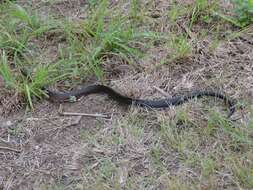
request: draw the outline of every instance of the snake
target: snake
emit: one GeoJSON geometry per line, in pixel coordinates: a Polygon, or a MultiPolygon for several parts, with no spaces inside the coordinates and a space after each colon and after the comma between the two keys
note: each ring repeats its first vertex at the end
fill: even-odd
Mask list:
{"type": "Polygon", "coordinates": [[[177,106],[182,104],[192,99],[196,98],[200,98],[206,96],[218,98],[224,101],[228,106],[228,113],[227,117],[230,117],[235,111],[235,105],[236,101],[222,93],[217,92],[213,91],[202,91],[198,90],[190,92],[186,95],[180,95],[169,98],[165,98],[157,100],[141,99],[137,99],[126,96],[122,94],[107,86],[98,84],[84,86],[79,89],[63,92],[54,91],[49,89],[46,89],[47,98],[53,102],[69,102],[72,97],[79,98],[83,96],[87,96],[91,94],[106,94],[110,98],[118,102],[118,103],[130,106],[131,105],[142,107],[151,108],[167,108],[173,106],[177,106]]]}

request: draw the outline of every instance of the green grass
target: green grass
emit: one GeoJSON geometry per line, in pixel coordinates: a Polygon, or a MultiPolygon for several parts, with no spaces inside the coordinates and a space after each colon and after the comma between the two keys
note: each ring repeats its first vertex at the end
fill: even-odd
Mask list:
{"type": "Polygon", "coordinates": [[[164,48],[168,50],[169,54],[169,56],[164,59],[162,59],[160,63],[157,64],[157,66],[160,66],[166,64],[171,64],[171,63],[186,59],[190,56],[192,51],[192,47],[191,44],[186,36],[187,35],[182,34],[178,35],[173,33],[169,33],[168,35],[169,36],[165,38],[166,42],[164,46],[164,48]]]}
{"type": "Polygon", "coordinates": [[[179,5],[175,3],[176,4],[173,4],[168,12],[168,18],[169,18],[171,22],[175,22],[182,17],[186,15],[187,15],[188,11],[187,7],[180,5],[179,5]]]}
{"type": "Polygon", "coordinates": [[[190,20],[189,25],[190,30],[195,22],[196,23],[199,20],[201,20],[206,23],[209,23],[211,21],[212,17],[212,12],[217,9],[217,1],[214,1],[210,2],[207,0],[197,0],[193,6],[192,8],[190,20]]]}
{"type": "Polygon", "coordinates": [[[232,16],[229,16],[225,14],[223,14],[219,12],[215,12],[216,16],[217,15],[224,20],[240,28],[244,28],[252,24],[253,22],[253,1],[251,0],[231,0],[231,2],[233,5],[233,12],[232,16]]]}
{"type": "Polygon", "coordinates": [[[39,18],[37,14],[33,13],[28,13],[25,9],[18,5],[10,3],[5,4],[1,5],[0,10],[2,10],[0,15],[1,19],[0,24],[1,28],[0,42],[0,46],[2,51],[1,56],[1,60],[0,71],[7,87],[10,88],[16,89],[17,92],[24,95],[25,99],[32,108],[32,100],[34,96],[40,98],[43,94],[42,87],[50,84],[54,81],[61,76],[54,77],[48,73],[53,73],[53,70],[51,66],[41,65],[40,63],[34,62],[37,60],[32,60],[26,57],[32,57],[29,49],[28,44],[30,40],[41,35],[45,32],[53,28],[51,22],[44,22],[39,18]],[[24,76],[21,70],[26,72],[27,76],[24,76]]]}
{"type": "Polygon", "coordinates": [[[191,45],[188,41],[186,37],[183,35],[176,36],[176,35],[171,34],[168,40],[168,48],[172,50],[172,53],[169,61],[173,61],[175,60],[184,58],[190,55],[191,51],[191,45]]]}
{"type": "Polygon", "coordinates": [[[11,70],[8,64],[7,56],[6,55],[5,51],[3,51],[2,54],[0,67],[0,71],[1,75],[5,81],[5,87],[8,88],[13,88],[17,87],[15,85],[15,80],[11,72],[11,70]]]}
{"type": "Polygon", "coordinates": [[[108,1],[102,1],[96,8],[92,9],[92,14],[85,20],[81,23],[75,27],[73,27],[73,23],[69,22],[63,24],[63,30],[67,37],[67,42],[68,42],[71,55],[65,55],[68,57],[74,58],[79,66],[83,69],[93,73],[101,80],[103,76],[103,70],[101,66],[106,57],[115,56],[130,63],[133,63],[135,57],[141,56],[141,52],[136,46],[146,39],[151,39],[156,37],[155,33],[138,31],[132,24],[128,22],[127,17],[123,16],[121,12],[114,10],[112,15],[112,11],[107,8],[108,1]]]}
{"type": "Polygon", "coordinates": [[[24,8],[18,5],[10,3],[3,4],[0,8],[2,10],[0,16],[1,17],[0,26],[1,33],[0,38],[0,48],[6,52],[2,55],[3,65],[1,68],[1,72],[4,76],[6,83],[15,83],[15,88],[19,89],[19,93],[21,93],[32,108],[34,97],[41,97],[43,94],[42,88],[59,81],[63,77],[67,78],[66,85],[77,81],[82,82],[87,76],[95,74],[99,80],[103,80],[103,70],[102,65],[105,60],[110,57],[117,57],[129,63],[134,63],[135,58],[142,55],[139,47],[143,42],[156,37],[155,33],[144,31],[140,31],[132,25],[122,13],[116,10],[112,11],[108,9],[108,1],[104,0],[92,8],[88,18],[78,23],[68,20],[54,20],[50,18],[42,20],[38,14],[34,12],[29,12],[24,8]],[[30,43],[37,39],[42,39],[48,35],[60,35],[59,38],[65,39],[64,49],[59,46],[59,58],[53,63],[44,64],[37,61],[32,53],[30,43]],[[28,76],[24,76],[21,71],[25,71],[28,76]]]}
{"type": "Polygon", "coordinates": [[[236,18],[235,18],[239,24],[243,27],[253,23],[253,1],[251,0],[235,0],[231,1],[234,3],[234,11],[236,18]]]}

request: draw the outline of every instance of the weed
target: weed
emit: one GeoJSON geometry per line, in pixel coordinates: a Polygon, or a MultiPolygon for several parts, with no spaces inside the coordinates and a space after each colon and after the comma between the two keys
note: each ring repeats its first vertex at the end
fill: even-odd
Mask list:
{"type": "Polygon", "coordinates": [[[133,62],[133,57],[142,55],[138,49],[134,47],[134,44],[138,43],[139,39],[144,38],[152,38],[156,35],[146,32],[139,32],[128,23],[125,17],[121,16],[120,13],[115,12],[115,15],[111,15],[109,11],[107,6],[108,2],[104,0],[96,7],[90,15],[88,19],[83,22],[79,27],[81,31],[79,36],[75,35],[76,33],[73,28],[66,25],[64,29],[68,35],[70,47],[74,47],[74,54],[80,56],[81,53],[80,63],[85,67],[92,71],[97,77],[101,79],[103,72],[101,66],[103,59],[107,56],[117,56],[130,63],[133,62]],[[79,39],[80,34],[83,38],[79,39]],[[80,44],[86,44],[84,46],[80,44]]]}
{"type": "Polygon", "coordinates": [[[234,5],[234,9],[235,19],[237,23],[239,23],[240,26],[244,27],[252,23],[253,21],[253,0],[232,0],[232,2],[234,5]]]}
{"type": "Polygon", "coordinates": [[[88,0],[88,4],[92,7],[95,7],[97,4],[98,6],[99,0],[88,0]]]}
{"type": "Polygon", "coordinates": [[[7,54],[11,54],[14,55],[14,54],[22,52],[26,47],[28,41],[29,35],[28,36],[28,31],[24,29],[20,29],[17,33],[18,24],[17,20],[11,20],[11,21],[7,18],[8,16],[8,14],[4,14],[0,16],[1,20],[0,21],[0,34],[1,32],[0,39],[0,48],[6,50],[7,52],[7,54]]]}
{"type": "Polygon", "coordinates": [[[33,30],[35,30],[39,28],[40,26],[40,21],[37,15],[32,15],[28,14],[28,13],[25,9],[20,6],[16,4],[14,4],[11,6],[11,10],[10,15],[14,17],[12,18],[16,18],[23,22],[27,24],[27,26],[31,28],[33,30]]]}
{"type": "Polygon", "coordinates": [[[38,64],[36,68],[34,73],[32,75],[25,79],[20,82],[22,84],[20,85],[22,88],[21,93],[23,93],[28,101],[29,104],[31,108],[33,107],[32,98],[34,97],[41,98],[41,97],[46,95],[44,91],[42,90],[43,88],[44,87],[49,85],[64,77],[64,75],[57,76],[53,77],[54,76],[52,73],[56,72],[55,68],[52,66],[47,66],[38,64]],[[29,79],[30,77],[30,81],[29,79]]]}
{"type": "Polygon", "coordinates": [[[138,16],[140,11],[140,5],[138,1],[136,0],[131,0],[130,16],[131,18],[135,18],[135,20],[138,16]]]}
{"type": "Polygon", "coordinates": [[[171,22],[174,23],[179,19],[182,17],[189,17],[188,24],[189,30],[191,30],[193,25],[194,24],[198,21],[200,20],[206,23],[210,23],[213,19],[212,16],[212,12],[217,9],[217,1],[214,1],[210,2],[206,0],[197,0],[191,5],[189,5],[187,6],[174,3],[171,7],[168,13],[168,17],[171,22]]]}
{"type": "Polygon", "coordinates": [[[3,51],[0,64],[0,73],[2,76],[5,83],[5,87],[10,88],[15,88],[16,84],[15,86],[15,79],[8,64],[7,56],[6,55],[5,51],[3,51]]]}
{"type": "Polygon", "coordinates": [[[171,62],[175,60],[182,59],[188,56],[191,52],[191,46],[188,41],[186,37],[183,35],[178,35],[170,34],[169,39],[167,45],[167,46],[171,51],[171,55],[168,61],[169,62],[171,62]]]}
{"type": "Polygon", "coordinates": [[[216,164],[215,165],[215,161],[211,158],[206,158],[201,160],[201,165],[203,173],[203,176],[208,176],[213,173],[214,173],[216,164]]]}
{"type": "Polygon", "coordinates": [[[168,16],[170,20],[170,21],[174,23],[175,22],[182,16],[186,15],[188,11],[187,7],[174,3],[171,7],[169,11],[168,12],[168,16]]]}
{"type": "Polygon", "coordinates": [[[226,21],[227,21],[238,27],[243,28],[249,25],[253,22],[253,1],[251,0],[231,0],[234,6],[233,11],[234,16],[228,16],[221,13],[215,12],[215,14],[226,21]]]}
{"type": "Polygon", "coordinates": [[[106,180],[106,179],[110,179],[113,174],[115,173],[116,169],[116,168],[113,162],[109,160],[105,160],[107,159],[103,160],[100,163],[100,165],[99,172],[102,178],[106,180]]]}
{"type": "Polygon", "coordinates": [[[0,10],[2,11],[0,15],[0,48],[6,51],[7,55],[12,55],[12,57],[22,57],[24,53],[30,53],[30,52],[27,46],[30,40],[35,37],[39,36],[45,32],[50,30],[55,27],[55,23],[51,20],[44,21],[35,13],[28,13],[25,9],[20,6],[16,4],[10,3],[6,3],[0,6],[0,10]]]}
{"type": "Polygon", "coordinates": [[[213,126],[217,126],[222,128],[225,133],[228,134],[231,139],[231,148],[236,149],[241,149],[242,147],[246,147],[244,148],[248,149],[253,146],[253,141],[249,135],[252,131],[252,124],[251,122],[247,123],[244,127],[240,127],[233,124],[234,123],[228,122],[230,121],[217,113],[214,113],[210,116],[209,121],[209,125],[213,126]]]}
{"type": "Polygon", "coordinates": [[[252,189],[253,187],[253,168],[252,155],[244,155],[239,158],[238,158],[235,156],[229,156],[226,160],[228,167],[229,165],[229,169],[233,174],[234,176],[238,181],[240,185],[238,186],[243,186],[241,187],[252,189]]]}
{"type": "Polygon", "coordinates": [[[2,61],[0,65],[0,72],[5,82],[6,86],[12,89],[16,89],[17,92],[23,94],[31,107],[33,107],[32,102],[32,98],[35,97],[41,98],[41,96],[45,94],[42,89],[43,87],[48,85],[60,79],[63,75],[52,77],[54,76],[52,73],[57,71],[52,67],[54,66],[47,66],[38,64],[34,70],[34,72],[25,77],[17,74],[15,78],[14,79],[14,74],[11,70],[8,63],[7,57],[4,52],[2,56],[2,61]]]}
{"type": "Polygon", "coordinates": [[[207,0],[196,0],[191,12],[191,16],[189,24],[189,29],[191,29],[194,23],[201,18],[204,22],[209,23],[211,20],[212,12],[217,9],[217,1],[212,1],[212,3],[211,3],[207,0]]]}
{"type": "Polygon", "coordinates": [[[126,28],[125,26],[127,26],[123,18],[114,18],[106,24],[105,17],[106,9],[104,4],[101,4],[97,11],[89,21],[85,24],[85,30],[92,38],[92,44],[88,48],[88,53],[86,58],[89,66],[98,77],[101,77],[102,72],[100,66],[102,60],[100,59],[105,55],[116,55],[131,62],[131,57],[138,54],[138,50],[130,46],[131,42],[135,39],[135,33],[134,29],[130,27],[126,28]],[[105,25],[108,25],[106,30],[105,25]]]}

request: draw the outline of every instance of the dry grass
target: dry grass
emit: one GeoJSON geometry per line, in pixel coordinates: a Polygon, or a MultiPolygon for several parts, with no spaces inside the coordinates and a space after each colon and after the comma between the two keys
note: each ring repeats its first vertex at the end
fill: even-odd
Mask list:
{"type": "MultiPolygon", "coordinates": [[[[195,89],[204,89],[208,88],[224,91],[246,105],[247,109],[237,111],[233,118],[237,121],[230,121],[223,117],[223,105],[211,99],[192,101],[179,107],[163,110],[145,110],[138,108],[128,108],[122,107],[106,98],[100,95],[85,97],[73,104],[68,103],[63,105],[66,111],[90,113],[112,113],[112,119],[93,118],[83,117],[78,125],[73,125],[77,117],[65,117],[57,115],[59,106],[45,101],[38,101],[34,106],[34,111],[27,111],[23,109],[6,117],[0,115],[0,188],[5,189],[137,189],[253,189],[253,157],[252,150],[253,142],[252,137],[253,133],[251,107],[253,95],[252,69],[253,57],[253,32],[252,28],[240,33],[239,37],[227,40],[225,33],[227,29],[236,30],[232,25],[219,23],[216,19],[210,23],[206,23],[201,20],[195,22],[190,31],[185,31],[190,13],[184,14],[174,23],[167,16],[171,3],[164,1],[146,1],[141,7],[140,15],[136,18],[141,26],[170,36],[174,40],[174,44],[158,39],[154,44],[143,48],[148,51],[132,65],[120,58],[111,56],[106,57],[102,65],[105,72],[103,81],[127,95],[142,98],[159,98],[165,96],[153,87],[160,87],[171,96],[195,89]],[[183,32],[188,37],[176,38],[183,32]],[[153,18],[158,11],[158,18],[153,18]],[[1,147],[7,147],[10,149],[1,149],[1,147]]],[[[83,12],[88,6],[88,1],[31,1],[33,8],[43,15],[54,14],[58,17],[71,17],[74,21],[84,18],[83,12]]],[[[39,62],[53,62],[59,58],[57,54],[59,40],[55,34],[48,38],[37,38],[32,42],[46,51],[38,57],[39,62]]],[[[129,2],[110,1],[110,6],[123,9],[127,12],[130,6],[129,2]]],[[[3,96],[1,91],[1,104],[0,111],[6,109],[4,102],[12,99],[3,96]]],[[[193,5],[193,1],[180,1],[178,6],[189,6],[193,5]]],[[[85,81],[97,82],[95,78],[91,76],[85,81]]],[[[17,1],[21,6],[27,6],[27,2],[17,1]]],[[[222,6],[228,6],[223,1],[222,6]]],[[[6,96],[11,92],[5,91],[6,96]]]]}

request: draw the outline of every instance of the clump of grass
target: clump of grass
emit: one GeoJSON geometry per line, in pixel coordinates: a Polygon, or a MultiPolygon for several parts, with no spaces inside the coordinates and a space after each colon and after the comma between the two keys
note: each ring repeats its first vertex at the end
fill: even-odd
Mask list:
{"type": "Polygon", "coordinates": [[[13,54],[21,52],[25,49],[28,41],[29,36],[27,30],[22,28],[17,31],[19,23],[16,19],[12,18],[13,19],[7,18],[10,17],[10,13],[11,11],[10,6],[5,5],[4,7],[3,4],[0,8],[0,9],[4,11],[2,13],[0,16],[0,34],[1,32],[0,39],[0,48],[6,50],[8,54],[13,54]]]}
{"type": "Polygon", "coordinates": [[[33,97],[39,97],[43,94],[42,87],[49,84],[54,81],[55,77],[51,75],[53,71],[51,66],[42,65],[38,64],[35,60],[31,60],[25,56],[25,53],[30,53],[28,46],[29,41],[33,38],[52,28],[52,25],[48,25],[50,24],[42,21],[37,14],[28,13],[25,9],[18,5],[8,2],[1,5],[0,8],[1,12],[0,17],[0,47],[3,51],[1,52],[1,56],[0,73],[4,80],[6,88],[14,90],[19,94],[25,98],[30,106],[33,107],[32,102],[33,97]],[[22,72],[20,72],[27,68],[32,71],[25,77],[22,72]]]}
{"type": "Polygon", "coordinates": [[[170,21],[174,23],[175,22],[182,16],[185,16],[187,14],[188,10],[186,6],[184,6],[173,3],[173,4],[168,12],[168,17],[170,21]]]}
{"type": "Polygon", "coordinates": [[[99,3],[99,0],[88,0],[88,2],[89,6],[93,7],[99,3]]]}
{"type": "Polygon", "coordinates": [[[90,68],[97,74],[102,72],[98,72],[99,66],[102,57],[110,55],[118,56],[123,59],[132,64],[134,56],[139,56],[141,52],[133,46],[142,38],[147,37],[151,37],[151,33],[139,32],[129,24],[125,18],[121,16],[117,15],[113,15],[110,21],[106,23],[106,17],[108,10],[106,7],[106,1],[103,2],[97,10],[95,14],[91,17],[85,25],[85,29],[88,34],[92,37],[92,44],[89,48],[89,52],[87,56],[90,68]]]}
{"type": "Polygon", "coordinates": [[[234,155],[228,156],[226,160],[227,166],[229,169],[233,174],[235,179],[239,182],[240,186],[241,186],[247,189],[252,189],[253,187],[253,165],[252,156],[251,154],[248,154],[240,156],[240,158],[234,155]]]}
{"type": "Polygon", "coordinates": [[[64,74],[60,76],[53,76],[55,75],[52,73],[56,73],[57,70],[53,67],[55,66],[46,65],[42,65],[38,64],[33,74],[25,78],[23,77],[21,78],[20,85],[22,88],[21,92],[24,94],[26,99],[27,99],[30,106],[31,107],[33,107],[32,98],[34,97],[41,98],[41,97],[46,95],[43,90],[43,87],[47,86],[55,82],[60,79],[64,76],[64,74]]]}
{"type": "Polygon", "coordinates": [[[0,5],[1,14],[0,15],[0,48],[6,50],[8,54],[16,55],[28,50],[27,45],[29,41],[32,37],[40,35],[44,32],[50,30],[54,25],[50,22],[45,22],[35,13],[30,13],[19,5],[11,3],[5,3],[2,5],[0,5]]]}
{"type": "Polygon", "coordinates": [[[139,11],[140,13],[140,6],[138,1],[136,0],[131,0],[130,5],[131,3],[130,13],[130,17],[133,18],[137,18],[138,16],[139,11]]]}
{"type": "MultiPolygon", "coordinates": [[[[216,1],[198,0],[188,5],[182,4],[173,4],[169,10],[168,14],[168,18],[172,25],[172,30],[176,33],[181,33],[176,37],[172,37],[171,43],[169,46],[175,48],[171,59],[174,60],[180,59],[188,56],[191,52],[192,48],[192,44],[199,42],[200,38],[209,34],[213,32],[210,32],[217,24],[214,19],[213,12],[218,9],[218,2],[216,1]],[[196,32],[195,36],[191,31],[195,25],[199,26],[200,24],[206,26],[200,28],[204,28],[196,32]],[[178,31],[178,25],[183,27],[185,32],[182,33],[182,29],[178,31]],[[188,43],[188,36],[191,40],[191,44],[188,43]],[[186,23],[185,25],[181,23],[183,22],[186,23]],[[205,28],[208,27],[208,29],[205,28]]],[[[218,42],[217,38],[216,38],[212,48],[215,48],[215,46],[218,42]]],[[[215,37],[218,37],[217,33],[215,37]]]]}
{"type": "Polygon", "coordinates": [[[216,164],[217,164],[213,158],[211,157],[206,157],[208,158],[203,158],[201,161],[202,175],[206,177],[207,177],[214,173],[216,169],[216,164]]]}
{"type": "Polygon", "coordinates": [[[226,21],[227,21],[238,27],[242,28],[247,26],[253,23],[253,1],[251,0],[231,0],[231,2],[233,5],[234,6],[233,11],[234,16],[228,16],[221,13],[214,12],[217,15],[226,21]]]}
{"type": "Polygon", "coordinates": [[[101,67],[103,60],[107,57],[113,56],[117,56],[129,63],[132,63],[135,57],[141,56],[141,51],[137,48],[137,44],[140,45],[142,41],[146,38],[153,38],[156,36],[152,33],[148,32],[140,32],[128,22],[127,17],[122,16],[121,12],[115,10],[113,11],[108,9],[108,0],[104,0],[93,9],[92,8],[91,13],[87,19],[80,23],[80,25],[75,28],[64,25],[64,30],[67,35],[68,43],[70,44],[71,50],[72,55],[77,58],[78,62],[82,65],[83,68],[88,68],[88,71],[92,71],[97,77],[101,79],[103,75],[103,70],[101,67]]]}
{"type": "Polygon", "coordinates": [[[253,23],[253,0],[232,0],[233,5],[234,3],[234,7],[235,19],[238,24],[243,27],[248,25],[252,23],[253,23]]]}
{"type": "Polygon", "coordinates": [[[27,73],[27,76],[24,76],[20,73],[11,68],[6,55],[4,51],[3,51],[0,64],[0,73],[3,78],[6,88],[12,89],[16,90],[19,94],[24,95],[25,101],[26,99],[31,108],[33,108],[33,100],[32,102],[33,97],[41,98],[45,94],[42,89],[44,87],[56,81],[60,78],[64,76],[63,75],[59,76],[54,76],[53,73],[56,73],[57,70],[52,66],[37,64],[32,73],[27,73]]]}
{"type": "Polygon", "coordinates": [[[211,20],[213,11],[217,9],[217,1],[214,1],[210,2],[207,0],[196,0],[194,5],[192,7],[191,15],[189,24],[189,28],[191,29],[194,23],[200,19],[206,23],[209,23],[211,20]]]}
{"type": "Polygon", "coordinates": [[[188,26],[190,30],[195,23],[199,21],[203,21],[205,23],[210,23],[212,20],[212,12],[218,8],[218,4],[216,0],[211,2],[207,0],[197,0],[193,3],[189,5],[179,4],[172,4],[171,8],[169,9],[168,16],[169,20],[173,23],[183,17],[183,18],[187,19],[188,26]]]}
{"type": "Polygon", "coordinates": [[[165,63],[169,63],[178,60],[188,57],[191,53],[192,49],[191,45],[188,41],[186,36],[184,35],[176,35],[171,33],[166,44],[167,47],[170,51],[169,59],[165,61],[167,62],[165,63]]]}
{"type": "Polygon", "coordinates": [[[10,67],[9,68],[7,57],[5,51],[2,52],[2,53],[0,65],[0,73],[3,78],[3,79],[5,82],[5,87],[8,88],[15,88],[15,80],[13,75],[12,74],[10,67]]]}
{"type": "Polygon", "coordinates": [[[35,30],[39,28],[40,26],[40,21],[39,17],[35,14],[31,15],[22,7],[17,4],[11,4],[10,13],[10,15],[14,18],[18,19],[24,23],[26,23],[28,28],[29,27],[31,28],[29,29],[35,30]]]}

